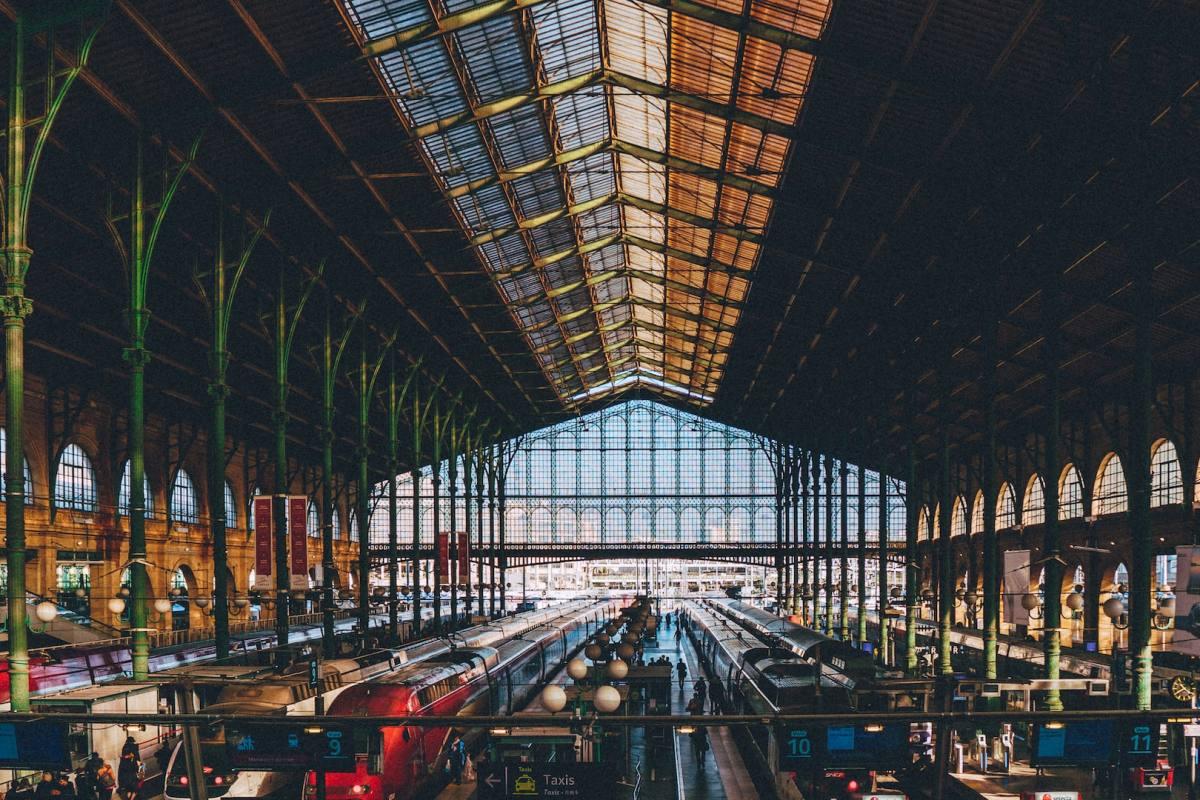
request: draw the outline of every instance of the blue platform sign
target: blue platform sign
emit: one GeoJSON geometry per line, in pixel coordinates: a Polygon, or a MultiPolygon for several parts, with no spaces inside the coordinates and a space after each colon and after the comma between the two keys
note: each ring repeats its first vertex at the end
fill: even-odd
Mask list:
{"type": "Polygon", "coordinates": [[[1160,723],[1156,720],[1133,720],[1123,725],[1119,746],[1119,754],[1121,765],[1128,767],[1155,767],[1157,762],[1160,733],[1160,723]]]}
{"type": "Polygon", "coordinates": [[[1090,720],[1074,722],[1054,723],[1039,723],[1033,726],[1032,749],[1030,760],[1031,766],[1074,766],[1089,767],[1106,766],[1112,763],[1114,750],[1114,726],[1111,720],[1090,720]]]}
{"type": "Polygon", "coordinates": [[[66,769],[70,767],[70,757],[67,742],[67,723],[50,720],[34,720],[14,722],[0,722],[0,768],[41,769],[66,769]]]}
{"type": "Polygon", "coordinates": [[[777,729],[780,770],[802,772],[819,768],[866,768],[889,771],[911,764],[912,759],[908,738],[908,723],[892,723],[886,725],[864,724],[785,726],[777,729]]]}
{"type": "Polygon", "coordinates": [[[345,729],[325,724],[270,725],[266,724],[244,723],[226,727],[226,747],[231,766],[243,769],[264,770],[268,769],[291,770],[321,769],[326,772],[354,772],[356,767],[352,735],[345,729]]]}
{"type": "Polygon", "coordinates": [[[814,756],[813,737],[814,730],[809,726],[798,727],[794,726],[781,729],[779,739],[779,766],[782,771],[805,771],[812,768],[811,764],[814,756]]]}

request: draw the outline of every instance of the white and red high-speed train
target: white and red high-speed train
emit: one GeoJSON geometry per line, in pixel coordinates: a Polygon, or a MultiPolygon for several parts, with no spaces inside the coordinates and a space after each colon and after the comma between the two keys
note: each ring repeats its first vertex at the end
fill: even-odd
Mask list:
{"type": "MultiPolygon", "coordinates": [[[[452,648],[451,639],[431,638],[396,648],[373,651],[356,657],[320,662],[320,687],[309,687],[307,663],[296,664],[288,673],[265,676],[254,674],[243,679],[230,678],[219,680],[215,697],[200,709],[204,713],[236,715],[312,715],[318,691],[329,708],[341,693],[360,683],[373,680],[448,652],[452,648]]],[[[267,770],[239,770],[232,767],[227,756],[224,726],[216,725],[206,730],[201,739],[202,766],[208,798],[250,798],[265,797],[283,788],[300,777],[297,773],[267,770]]],[[[495,644],[547,623],[565,613],[572,614],[591,605],[591,601],[577,601],[564,608],[533,611],[465,629],[452,635],[453,644],[475,647],[495,644]]],[[[168,765],[164,793],[169,800],[187,800],[191,795],[181,744],[177,744],[168,765]]]]}
{"type": "MultiPolygon", "coordinates": [[[[504,716],[522,708],[539,690],[543,682],[614,616],[615,606],[602,601],[492,646],[460,647],[366,683],[345,690],[327,711],[332,716],[446,716],[480,714],[504,716]]],[[[355,731],[356,773],[326,774],[326,797],[330,800],[409,800],[440,772],[443,750],[452,729],[443,727],[391,726],[372,731],[355,731]]],[[[316,797],[315,774],[307,776],[304,798],[316,797]]]]}

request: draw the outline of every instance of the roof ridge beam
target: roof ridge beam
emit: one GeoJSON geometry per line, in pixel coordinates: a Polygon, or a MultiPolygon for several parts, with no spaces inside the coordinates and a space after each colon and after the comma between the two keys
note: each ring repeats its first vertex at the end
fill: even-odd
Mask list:
{"type": "MultiPolygon", "coordinates": [[[[450,34],[493,18],[542,4],[550,0],[493,0],[470,9],[432,19],[366,42],[363,46],[363,55],[377,57],[432,39],[450,34]]],[[[735,31],[776,44],[784,49],[816,54],[819,49],[819,40],[753,19],[746,19],[740,14],[724,11],[690,0],[639,0],[642,4],[663,9],[701,20],[722,28],[735,31]]]]}
{"type": "Polygon", "coordinates": [[[737,239],[761,244],[764,238],[763,234],[752,232],[743,227],[722,224],[716,220],[680,210],[662,203],[657,203],[623,192],[618,191],[583,202],[570,205],[523,220],[474,235],[468,241],[473,246],[478,246],[524,230],[531,230],[560,219],[582,215],[601,207],[612,204],[632,206],[651,213],[657,213],[700,229],[708,230],[737,239]]]}
{"type": "Polygon", "coordinates": [[[528,90],[460,111],[413,128],[412,137],[419,139],[443,132],[464,124],[477,123],[535,102],[569,94],[600,84],[623,88],[633,93],[663,98],[672,103],[697,110],[723,120],[731,120],[765,132],[789,138],[795,136],[796,128],[761,115],[738,109],[735,103],[725,104],[606,68],[561,80],[532,86],[528,90]]]}
{"type": "Polygon", "coordinates": [[[552,155],[509,170],[504,170],[495,175],[477,179],[462,185],[446,189],[444,193],[447,198],[457,199],[487,187],[520,179],[546,170],[571,164],[602,152],[624,154],[677,171],[695,175],[757,195],[774,198],[777,192],[775,188],[745,177],[726,173],[722,174],[719,170],[621,140],[610,137],[599,142],[552,155]]]}

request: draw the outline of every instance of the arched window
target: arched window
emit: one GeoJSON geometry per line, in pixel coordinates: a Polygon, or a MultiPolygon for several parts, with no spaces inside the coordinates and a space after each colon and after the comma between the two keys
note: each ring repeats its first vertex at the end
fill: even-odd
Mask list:
{"type": "Polygon", "coordinates": [[[929,528],[928,507],[922,506],[919,511],[916,541],[922,541],[926,538],[929,528]]]}
{"type": "Polygon", "coordinates": [[[1037,525],[1045,522],[1045,504],[1044,483],[1040,475],[1034,474],[1028,481],[1022,506],[1022,525],[1037,525]]]}
{"type": "Polygon", "coordinates": [[[254,498],[262,494],[261,488],[255,486],[248,497],[247,504],[247,529],[252,532],[255,530],[255,520],[253,510],[253,506],[254,498]]]}
{"type": "Polygon", "coordinates": [[[983,532],[984,524],[984,515],[983,511],[984,501],[984,496],[982,491],[977,491],[973,503],[971,517],[971,532],[974,534],[979,534],[983,532]]]}
{"type": "Polygon", "coordinates": [[[1110,453],[1102,462],[1098,472],[1093,502],[1094,514],[1101,515],[1126,512],[1128,508],[1128,500],[1127,487],[1120,458],[1114,453],[1110,453]]]}
{"type": "Polygon", "coordinates": [[[174,521],[186,523],[199,523],[198,500],[193,481],[186,470],[180,469],[176,474],[172,487],[170,502],[170,516],[174,521]]]}
{"type": "Polygon", "coordinates": [[[348,519],[348,528],[349,540],[352,542],[357,542],[359,538],[359,530],[356,510],[351,509],[348,519]]]}
{"type": "Polygon", "coordinates": [[[331,513],[332,531],[332,538],[336,541],[341,539],[340,516],[337,507],[334,506],[331,513]]]}
{"type": "Polygon", "coordinates": [[[1059,519],[1063,520],[1081,517],[1084,515],[1083,494],[1083,483],[1079,472],[1073,464],[1068,464],[1061,477],[1059,488],[1059,519]]]}
{"type": "Polygon", "coordinates": [[[951,537],[967,534],[967,511],[965,501],[963,497],[959,496],[955,501],[952,514],[951,533],[951,537]]]}
{"type": "Polygon", "coordinates": [[[307,509],[306,518],[306,527],[307,535],[311,538],[319,538],[321,534],[320,518],[315,500],[310,499],[307,509]]]}
{"type": "Polygon", "coordinates": [[[1011,485],[1007,482],[1002,485],[998,497],[996,511],[996,530],[1002,530],[1012,528],[1016,523],[1016,506],[1014,493],[1011,485]]]}
{"type": "Polygon", "coordinates": [[[232,487],[228,481],[224,482],[224,506],[225,524],[226,528],[237,528],[237,515],[236,504],[232,487]]]}
{"type": "Polygon", "coordinates": [[[931,540],[936,541],[940,539],[941,531],[941,513],[940,502],[935,505],[929,522],[930,526],[928,535],[931,540]]]}
{"type": "MultiPolygon", "coordinates": [[[[123,516],[129,516],[131,504],[131,463],[127,460],[124,466],[118,489],[118,513],[123,516]]],[[[148,478],[143,472],[144,513],[146,518],[153,517],[154,509],[153,496],[148,478]]]]}
{"type": "Polygon", "coordinates": [[[54,496],[56,507],[84,511],[95,511],[97,504],[97,489],[95,475],[91,461],[81,447],[73,443],[68,445],[61,454],[56,472],[54,496]]]}
{"type": "Polygon", "coordinates": [[[1183,503],[1183,484],[1181,468],[1176,449],[1171,440],[1163,439],[1153,446],[1151,456],[1151,492],[1150,503],[1151,507],[1157,507],[1183,503]]]}
{"type": "MultiPolygon", "coordinates": [[[[7,474],[6,429],[0,426],[0,502],[6,501],[6,478],[7,474]]],[[[25,496],[25,505],[33,504],[34,490],[30,466],[27,457],[24,464],[25,496]]]]}

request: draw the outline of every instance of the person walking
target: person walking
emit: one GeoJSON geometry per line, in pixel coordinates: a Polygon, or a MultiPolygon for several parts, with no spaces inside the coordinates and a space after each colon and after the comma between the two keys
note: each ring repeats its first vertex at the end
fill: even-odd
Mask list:
{"type": "Polygon", "coordinates": [[[694,685],[694,691],[699,699],[701,713],[703,713],[708,690],[708,685],[704,677],[700,676],[694,685]]]}
{"type": "Polygon", "coordinates": [[[99,800],[98,787],[96,781],[95,773],[85,766],[76,772],[75,785],[76,796],[81,800],[99,800]]]}
{"type": "Polygon", "coordinates": [[[711,713],[718,714],[723,710],[723,702],[724,688],[719,677],[714,677],[708,688],[711,713]]]}
{"type": "Polygon", "coordinates": [[[708,730],[704,727],[698,726],[694,732],[690,735],[693,748],[693,753],[697,761],[700,770],[704,771],[706,767],[706,758],[709,748],[708,730]]]}
{"type": "Polygon", "coordinates": [[[117,773],[117,792],[123,800],[137,800],[140,791],[142,762],[138,746],[133,737],[129,736],[122,748],[117,773]]]}
{"type": "Polygon", "coordinates": [[[677,649],[679,649],[682,637],[682,629],[680,626],[676,626],[674,634],[674,637],[677,649]]]}
{"type": "Polygon", "coordinates": [[[678,675],[678,680],[679,688],[682,692],[687,676],[687,665],[681,657],[677,663],[676,668],[678,675]]]}
{"type": "Polygon", "coordinates": [[[111,800],[117,782],[115,773],[110,763],[101,760],[101,765],[96,772],[96,783],[99,800],[111,800]]]}
{"type": "Polygon", "coordinates": [[[447,765],[451,779],[458,785],[462,784],[463,773],[467,757],[465,745],[460,735],[456,733],[452,737],[446,748],[447,765]]]}

